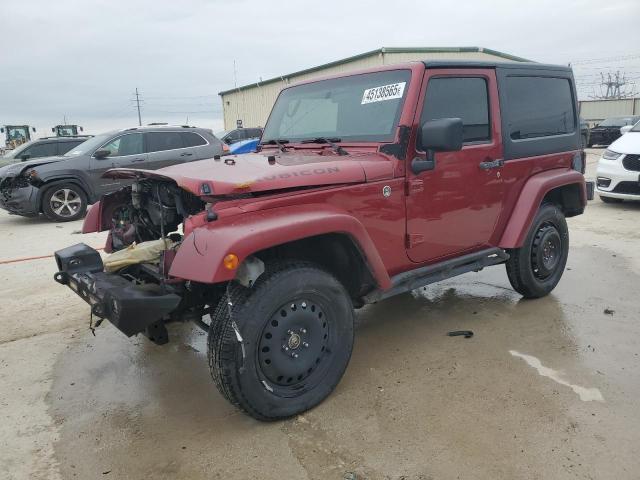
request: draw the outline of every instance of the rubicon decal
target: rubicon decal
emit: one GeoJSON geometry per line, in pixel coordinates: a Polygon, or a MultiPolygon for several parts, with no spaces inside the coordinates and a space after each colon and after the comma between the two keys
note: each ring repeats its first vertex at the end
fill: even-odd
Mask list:
{"type": "Polygon", "coordinates": [[[321,175],[339,173],[339,167],[328,167],[326,168],[322,168],[304,169],[296,171],[287,172],[274,175],[265,176],[258,179],[257,181],[272,181],[278,179],[286,179],[294,177],[308,176],[313,175],[321,175]]]}

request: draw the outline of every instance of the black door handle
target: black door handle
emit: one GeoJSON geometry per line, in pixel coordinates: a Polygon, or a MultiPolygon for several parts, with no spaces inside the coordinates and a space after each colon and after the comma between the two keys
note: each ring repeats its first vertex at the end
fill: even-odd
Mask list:
{"type": "Polygon", "coordinates": [[[132,158],[131,163],[136,163],[145,161],[144,160],[144,158],[136,158],[138,159],[133,159],[132,158]]]}
{"type": "Polygon", "coordinates": [[[181,156],[191,156],[194,154],[190,153],[182,153],[181,156]]]}
{"type": "Polygon", "coordinates": [[[504,166],[504,160],[500,159],[496,159],[498,160],[489,161],[485,161],[480,163],[479,166],[481,169],[486,170],[497,168],[504,166]]]}

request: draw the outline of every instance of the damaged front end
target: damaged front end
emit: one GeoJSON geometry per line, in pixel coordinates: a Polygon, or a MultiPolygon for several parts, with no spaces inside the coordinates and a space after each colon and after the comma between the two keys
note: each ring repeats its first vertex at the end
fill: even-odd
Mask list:
{"type": "Polygon", "coordinates": [[[58,270],[54,277],[57,282],[70,288],[91,306],[91,315],[100,319],[107,319],[123,333],[128,336],[142,333],[157,344],[164,344],[169,340],[165,325],[168,321],[191,320],[203,327],[202,317],[208,310],[208,306],[217,303],[221,294],[221,286],[191,283],[168,275],[173,259],[183,239],[180,227],[189,216],[201,212],[208,205],[198,197],[180,188],[171,181],[144,179],[137,180],[130,186],[104,197],[100,203],[94,205],[86,219],[83,231],[109,231],[105,252],[111,253],[103,260],[96,250],[82,243],[54,252],[58,270]]]}
{"type": "Polygon", "coordinates": [[[0,207],[12,214],[27,216],[33,216],[39,213],[37,206],[38,189],[32,183],[33,171],[28,171],[27,174],[13,175],[8,175],[0,179],[0,207]]]}

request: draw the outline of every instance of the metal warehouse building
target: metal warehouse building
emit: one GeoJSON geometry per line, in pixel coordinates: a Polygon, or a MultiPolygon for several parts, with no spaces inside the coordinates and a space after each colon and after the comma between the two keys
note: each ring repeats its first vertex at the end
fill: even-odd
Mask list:
{"type": "Polygon", "coordinates": [[[321,76],[336,74],[383,65],[422,60],[437,60],[446,59],[490,61],[529,61],[525,59],[490,49],[475,47],[452,47],[450,48],[382,48],[300,71],[248,85],[220,92],[223,106],[224,126],[227,130],[235,128],[240,122],[245,127],[253,127],[264,126],[274,102],[281,89],[293,83],[321,76]]]}
{"type": "Polygon", "coordinates": [[[604,100],[589,100],[579,102],[580,106],[580,117],[591,125],[598,123],[609,117],[624,116],[640,115],[640,98],[628,98],[624,99],[604,100]]]}

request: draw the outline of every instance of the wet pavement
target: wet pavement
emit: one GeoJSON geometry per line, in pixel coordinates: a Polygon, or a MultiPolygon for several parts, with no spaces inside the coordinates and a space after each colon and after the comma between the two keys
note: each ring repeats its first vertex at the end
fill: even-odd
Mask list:
{"type": "MultiPolygon", "coordinates": [[[[315,409],[290,421],[262,424],[235,410],[217,392],[207,371],[205,334],[190,324],[170,326],[171,343],[159,347],[142,338],[126,338],[107,323],[97,329],[95,338],[88,329],[88,308],[52,281],[53,259],[47,259],[0,265],[1,301],[0,375],[0,478],[233,479],[447,479],[451,478],[514,479],[544,478],[635,479],[640,465],[640,327],[638,323],[640,268],[637,226],[640,204],[606,205],[594,199],[585,215],[569,220],[572,246],[565,275],[556,290],[546,298],[525,302],[510,288],[503,266],[494,267],[380,302],[358,311],[353,357],[344,377],[333,394],[315,409]],[[473,330],[473,338],[447,337],[450,330],[473,330]]],[[[78,223],[56,227],[41,220],[25,220],[0,214],[1,259],[42,254],[77,241],[99,246],[102,237],[71,236],[78,223]],[[18,222],[31,234],[28,238],[9,233],[18,222]]]]}

